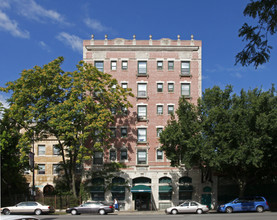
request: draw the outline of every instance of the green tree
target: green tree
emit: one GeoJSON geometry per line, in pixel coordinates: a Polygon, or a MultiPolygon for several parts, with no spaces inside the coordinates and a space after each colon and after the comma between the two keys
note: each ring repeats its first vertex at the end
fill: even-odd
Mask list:
{"type": "Polygon", "coordinates": [[[254,19],[258,19],[257,25],[252,26],[247,23],[243,24],[239,31],[239,37],[243,37],[243,40],[248,42],[242,51],[236,55],[236,64],[240,62],[243,66],[247,66],[253,64],[256,68],[260,65],[269,61],[270,56],[270,52],[273,48],[268,43],[270,35],[274,35],[277,30],[277,0],[260,0],[254,1],[252,0],[246,7],[244,11],[244,15],[250,17],[254,19]]]}
{"type": "MultiPolygon", "coordinates": [[[[111,111],[111,108],[116,108],[120,110],[131,106],[128,97],[133,96],[129,89],[127,90],[123,89],[111,75],[99,71],[90,64],[80,62],[77,66],[77,70],[72,72],[64,72],[60,66],[64,58],[60,57],[42,67],[35,66],[32,70],[23,70],[19,79],[13,82],[7,83],[7,87],[1,89],[5,92],[12,91],[13,93],[9,101],[11,108],[11,116],[26,131],[20,141],[29,140],[34,136],[36,140],[42,139],[50,135],[54,136],[58,141],[58,147],[62,156],[63,160],[62,166],[68,185],[74,195],[77,196],[76,176],[77,167],[81,165],[85,161],[91,159],[91,156],[95,150],[99,151],[103,150],[103,146],[107,146],[107,143],[110,132],[109,125],[114,122],[115,118],[111,111]]],[[[28,147],[26,151],[31,150],[28,147]]]]}
{"type": "MultiPolygon", "coordinates": [[[[187,138],[188,144],[193,150],[191,154],[185,147],[185,155],[181,152],[182,157],[189,157],[186,161],[189,165],[196,165],[209,168],[218,174],[227,176],[233,180],[238,184],[241,196],[243,193],[247,184],[251,184],[258,180],[261,181],[265,178],[276,179],[277,161],[277,99],[274,87],[270,90],[266,92],[257,89],[246,91],[242,90],[240,95],[232,94],[232,86],[227,86],[224,91],[217,87],[206,90],[198,105],[198,115],[197,119],[201,125],[200,131],[187,137],[185,132],[183,136],[187,138]]],[[[182,129],[183,124],[182,120],[188,120],[179,116],[180,113],[177,113],[179,121],[175,123],[178,129],[182,129]]],[[[161,142],[164,149],[170,149],[168,144],[161,138],[161,142]]],[[[162,135],[162,137],[170,135],[166,128],[162,135]]],[[[182,110],[183,115],[191,114],[182,110]]],[[[176,153],[171,150],[171,155],[176,153]]],[[[189,124],[189,120],[185,123],[189,124]]],[[[177,156],[180,153],[176,152],[177,156]]]]}
{"type": "Polygon", "coordinates": [[[7,205],[11,205],[15,202],[14,199],[15,196],[24,195],[24,197],[28,196],[29,192],[28,191],[28,185],[24,176],[24,169],[28,167],[28,158],[25,158],[25,160],[20,160],[20,149],[17,147],[20,136],[19,127],[16,122],[10,119],[8,109],[2,109],[3,114],[0,120],[0,138],[1,170],[1,190],[2,206],[7,205]]]}
{"type": "Polygon", "coordinates": [[[188,166],[197,164],[199,161],[199,154],[198,149],[194,147],[194,143],[200,140],[196,138],[201,130],[200,123],[198,119],[198,114],[196,106],[190,103],[183,97],[179,101],[179,107],[176,112],[177,118],[173,115],[171,116],[171,120],[169,120],[167,125],[163,131],[160,136],[160,141],[163,145],[162,150],[164,150],[166,154],[167,158],[171,160],[171,166],[178,166],[182,164],[186,164],[188,166]]]}

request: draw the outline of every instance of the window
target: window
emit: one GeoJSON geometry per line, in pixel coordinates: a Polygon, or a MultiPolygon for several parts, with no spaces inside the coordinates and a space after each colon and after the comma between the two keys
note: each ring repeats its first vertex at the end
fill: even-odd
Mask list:
{"type": "Polygon", "coordinates": [[[181,64],[181,75],[189,75],[190,73],[190,62],[188,61],[182,61],[181,64]]]}
{"type": "Polygon", "coordinates": [[[115,149],[111,149],[110,152],[110,160],[112,161],[116,161],[116,150],[115,149]]]}
{"type": "Polygon", "coordinates": [[[138,74],[141,75],[146,75],[147,71],[147,61],[138,61],[138,74]]]}
{"type": "Polygon", "coordinates": [[[127,149],[123,148],[125,149],[121,149],[120,152],[120,160],[127,160],[127,149]]]}
{"type": "Polygon", "coordinates": [[[156,153],[157,155],[157,160],[162,160],[163,158],[163,151],[159,149],[158,149],[156,153]]]}
{"type": "Polygon", "coordinates": [[[44,155],[45,155],[45,145],[38,145],[38,154],[39,156],[44,155]]]}
{"type": "Polygon", "coordinates": [[[174,61],[168,61],[168,70],[174,70],[174,61]]]}
{"type": "Polygon", "coordinates": [[[163,92],[163,83],[157,83],[157,92],[163,92]]]}
{"type": "Polygon", "coordinates": [[[38,174],[45,174],[45,164],[38,164],[38,174]]]}
{"type": "Polygon", "coordinates": [[[103,152],[95,152],[94,155],[93,160],[93,164],[103,164],[103,152]]]}
{"type": "Polygon", "coordinates": [[[174,105],[168,105],[168,114],[174,114],[174,105]]]}
{"type": "Polygon", "coordinates": [[[122,105],[121,110],[122,115],[126,115],[125,116],[128,114],[128,110],[127,107],[123,106],[122,105]]]}
{"type": "Polygon", "coordinates": [[[137,164],[147,164],[147,154],[146,150],[138,150],[137,155],[137,164]]]}
{"type": "Polygon", "coordinates": [[[146,142],[147,138],[147,129],[145,128],[138,128],[138,142],[146,142]]]}
{"type": "Polygon", "coordinates": [[[157,70],[162,70],[163,68],[163,61],[157,61],[157,70]]]}
{"type": "Polygon", "coordinates": [[[110,109],[112,114],[115,115],[116,113],[116,107],[111,107],[111,109],[110,109]]]}
{"type": "Polygon", "coordinates": [[[128,61],[122,61],[122,70],[127,70],[128,68],[128,61]]]}
{"type": "Polygon", "coordinates": [[[61,165],[58,164],[53,164],[53,174],[59,174],[60,168],[59,166],[61,165]]]}
{"type": "Polygon", "coordinates": [[[117,68],[117,61],[111,61],[111,70],[116,70],[117,68]]]}
{"type": "Polygon", "coordinates": [[[141,106],[139,106],[137,107],[138,115],[138,121],[142,120],[146,120],[147,118],[147,106],[145,105],[141,106]]]}
{"type": "Polygon", "coordinates": [[[121,83],[121,87],[126,90],[127,90],[128,86],[128,83],[121,83]]]}
{"type": "Polygon", "coordinates": [[[157,137],[160,137],[161,132],[162,134],[163,129],[164,128],[157,128],[157,137]]]}
{"type": "Polygon", "coordinates": [[[138,92],[137,96],[140,97],[147,97],[147,84],[143,83],[145,84],[140,84],[142,83],[138,84],[138,92]]]}
{"type": "Polygon", "coordinates": [[[104,72],[104,62],[102,61],[95,61],[95,66],[99,71],[104,72]]]}
{"type": "Polygon", "coordinates": [[[182,83],[181,86],[181,95],[186,97],[190,97],[190,84],[188,83],[182,83]]]}
{"type": "Polygon", "coordinates": [[[174,92],[174,83],[168,83],[168,92],[174,92]]]}
{"type": "Polygon", "coordinates": [[[122,127],[121,130],[121,137],[127,137],[127,128],[126,127],[122,127]]]}
{"type": "Polygon", "coordinates": [[[162,115],[163,113],[163,105],[157,105],[157,113],[158,115],[162,115]]]}
{"type": "Polygon", "coordinates": [[[179,191],[179,200],[191,200],[192,198],[192,191],[179,191]]]}
{"type": "Polygon", "coordinates": [[[60,155],[60,151],[58,145],[53,145],[53,155],[60,155]]]}
{"type": "Polygon", "coordinates": [[[111,133],[111,137],[114,138],[116,137],[116,128],[112,127],[111,129],[110,127],[111,133]]]}

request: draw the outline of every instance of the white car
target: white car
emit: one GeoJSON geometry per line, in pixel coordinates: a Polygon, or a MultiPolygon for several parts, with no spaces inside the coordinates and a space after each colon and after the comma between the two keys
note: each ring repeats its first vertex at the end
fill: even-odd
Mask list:
{"type": "Polygon", "coordinates": [[[204,205],[201,204],[195,201],[186,201],[181,204],[177,206],[172,207],[165,209],[165,213],[168,214],[172,214],[187,213],[194,213],[201,214],[209,211],[209,210],[208,206],[204,205]]]}
{"type": "Polygon", "coordinates": [[[5,207],[1,208],[1,213],[5,214],[3,215],[16,214],[34,214],[39,215],[43,213],[46,214],[55,212],[55,209],[52,207],[47,205],[43,205],[37,202],[33,201],[28,201],[26,202],[21,202],[17,204],[14,206],[5,207]]]}

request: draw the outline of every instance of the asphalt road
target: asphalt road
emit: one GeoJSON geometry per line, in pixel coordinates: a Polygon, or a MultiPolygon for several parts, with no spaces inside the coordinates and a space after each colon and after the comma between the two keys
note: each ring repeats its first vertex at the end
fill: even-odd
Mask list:
{"type": "Polygon", "coordinates": [[[104,220],[131,220],[129,219],[136,220],[193,220],[262,220],[277,220],[277,212],[273,212],[255,213],[257,212],[249,213],[233,213],[229,214],[223,213],[212,213],[197,215],[199,214],[190,214],[168,215],[164,214],[161,212],[158,213],[152,213],[148,214],[142,213],[116,213],[102,216],[98,215],[82,215],[74,216],[69,214],[63,215],[49,215],[35,216],[41,220],[99,220],[97,219],[104,220]]]}

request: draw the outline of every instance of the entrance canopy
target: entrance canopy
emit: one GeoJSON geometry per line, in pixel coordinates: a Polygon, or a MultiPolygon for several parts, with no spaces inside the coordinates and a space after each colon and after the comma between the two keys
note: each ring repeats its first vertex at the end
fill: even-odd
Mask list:
{"type": "Polygon", "coordinates": [[[131,188],[131,192],[134,193],[142,192],[151,193],[151,187],[144,185],[137,185],[131,188]]]}

